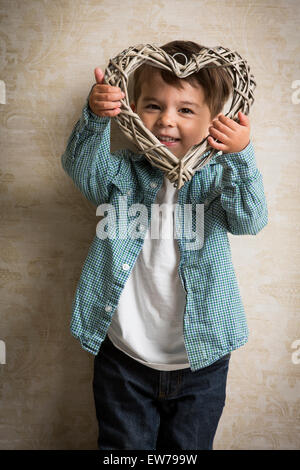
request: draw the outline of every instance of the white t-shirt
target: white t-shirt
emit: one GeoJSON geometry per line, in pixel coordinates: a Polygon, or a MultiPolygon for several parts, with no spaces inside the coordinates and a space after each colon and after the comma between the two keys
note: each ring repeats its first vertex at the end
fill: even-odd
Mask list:
{"type": "MultiPolygon", "coordinates": [[[[165,208],[167,217],[163,216],[156,220],[163,229],[159,234],[159,238],[150,238],[150,224],[147,231],[142,249],[121,294],[117,308],[113,316],[108,332],[108,337],[116,347],[129,356],[147,366],[159,370],[176,370],[190,367],[184,343],[183,332],[183,316],[186,300],[186,293],[182,285],[178,272],[180,257],[177,239],[173,235],[174,209],[178,196],[178,190],[165,176],[163,184],[157,195],[155,204],[167,204],[165,208]]],[[[155,219],[150,221],[154,228],[155,219]]]]}

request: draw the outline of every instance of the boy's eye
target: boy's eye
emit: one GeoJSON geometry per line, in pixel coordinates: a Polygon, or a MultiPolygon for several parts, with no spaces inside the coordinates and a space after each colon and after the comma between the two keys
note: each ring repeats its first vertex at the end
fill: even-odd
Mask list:
{"type": "Polygon", "coordinates": [[[146,109],[157,109],[160,107],[156,104],[148,104],[146,107],[146,109]]]}
{"type": "Polygon", "coordinates": [[[182,108],[181,111],[185,114],[193,113],[193,111],[191,109],[187,108],[182,108]]]}

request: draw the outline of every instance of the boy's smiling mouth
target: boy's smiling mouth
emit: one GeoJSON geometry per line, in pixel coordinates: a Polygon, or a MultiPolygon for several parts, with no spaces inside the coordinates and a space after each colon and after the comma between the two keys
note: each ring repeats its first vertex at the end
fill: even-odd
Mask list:
{"type": "Polygon", "coordinates": [[[156,138],[162,143],[167,146],[171,146],[175,144],[180,141],[180,140],[181,139],[170,136],[164,135],[155,135],[156,138]]]}

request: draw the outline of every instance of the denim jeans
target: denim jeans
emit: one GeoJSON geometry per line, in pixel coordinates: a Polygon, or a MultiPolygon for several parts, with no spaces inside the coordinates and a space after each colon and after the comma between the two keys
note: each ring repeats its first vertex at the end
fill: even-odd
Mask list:
{"type": "Polygon", "coordinates": [[[94,362],[93,388],[96,412],[99,427],[98,446],[99,450],[172,450],[176,449],[199,450],[212,450],[215,433],[225,404],[227,375],[230,357],[230,353],[220,359],[209,366],[192,372],[190,368],[170,371],[162,371],[150,368],[135,360],[115,347],[107,335],[94,362]]]}

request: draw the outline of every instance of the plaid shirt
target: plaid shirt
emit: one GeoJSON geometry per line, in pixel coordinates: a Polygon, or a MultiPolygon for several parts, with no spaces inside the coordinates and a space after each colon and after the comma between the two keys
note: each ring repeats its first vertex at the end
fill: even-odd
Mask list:
{"type": "MultiPolygon", "coordinates": [[[[183,235],[177,239],[180,255],[178,272],[186,293],[186,304],[183,316],[183,336],[190,365],[192,372],[207,366],[223,356],[245,344],[249,338],[246,318],[231,257],[231,252],[227,232],[238,235],[257,234],[267,223],[268,215],[261,173],[257,169],[251,140],[247,147],[239,153],[225,154],[219,152],[178,191],[178,205],[189,204],[204,204],[204,243],[200,249],[187,249],[187,241],[183,235]]],[[[149,223],[151,219],[151,207],[163,182],[164,174],[160,169],[153,167],[143,155],[127,150],[121,150],[110,154],[110,118],[101,118],[93,114],[86,103],[69,139],[65,153],[61,156],[62,166],[86,198],[97,206],[108,202],[118,209],[120,196],[126,196],[128,205],[139,203],[147,207],[149,223]]],[[[71,332],[79,340],[83,348],[93,354],[97,354],[105,337],[122,291],[143,245],[144,237],[142,232],[140,238],[126,237],[94,237],[85,261],[72,304],[71,332]]]]}

